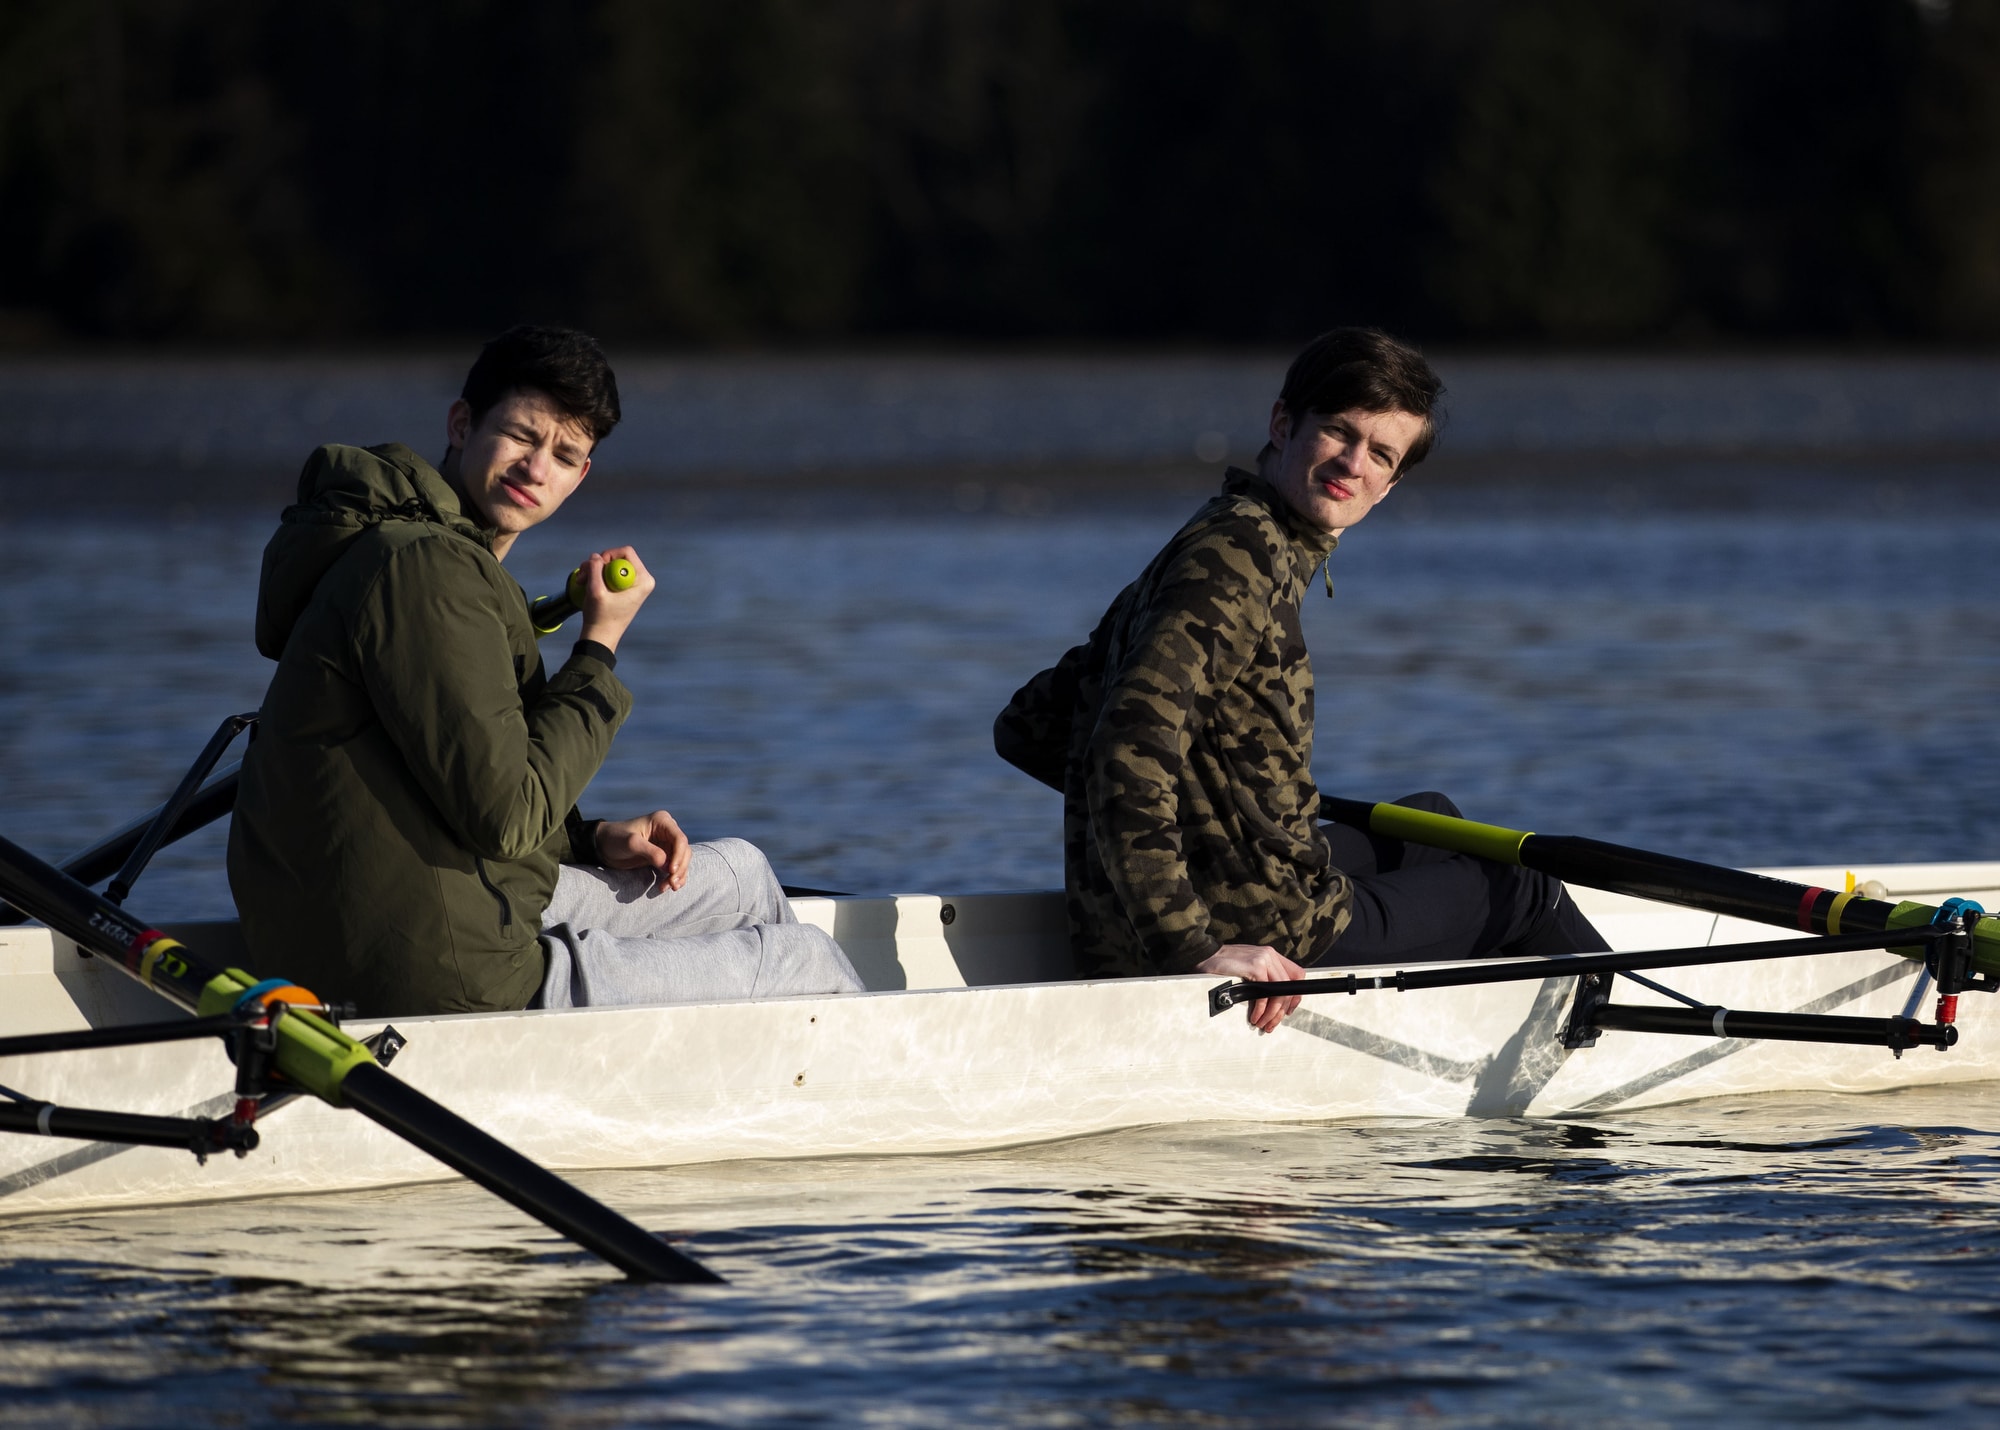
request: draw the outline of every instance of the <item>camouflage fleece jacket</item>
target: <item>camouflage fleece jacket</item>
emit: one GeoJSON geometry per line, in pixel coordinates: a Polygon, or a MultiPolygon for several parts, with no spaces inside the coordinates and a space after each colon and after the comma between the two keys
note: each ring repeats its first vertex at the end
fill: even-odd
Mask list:
{"type": "Polygon", "coordinates": [[[1067,908],[1078,974],[1085,977],[1187,972],[1226,943],[1269,944],[1303,963],[1319,958],[1348,923],[1350,894],[1317,822],[1318,795],[1311,773],[1314,691],[1298,608],[1311,577],[1336,540],[1302,523],[1261,477],[1231,468],[1220,495],[1206,504],[1114,601],[1088,640],[1024,685],[995,722],[995,748],[1008,762],[1064,793],[1067,908]]]}

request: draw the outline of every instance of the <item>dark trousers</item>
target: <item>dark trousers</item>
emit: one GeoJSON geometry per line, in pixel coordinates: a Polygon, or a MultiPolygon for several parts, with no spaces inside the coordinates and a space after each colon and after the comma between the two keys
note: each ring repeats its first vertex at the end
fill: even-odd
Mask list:
{"type": "MultiPolygon", "coordinates": [[[[1609,946],[1576,907],[1559,880],[1539,872],[1331,824],[1326,827],[1334,866],[1349,874],[1353,887],[1352,921],[1318,962],[1329,965],[1349,962],[1450,960],[1495,956],[1534,956],[1609,951],[1609,946]]],[[[1393,801],[1412,808],[1458,817],[1459,809],[1441,793],[1424,792],[1393,801]]]]}

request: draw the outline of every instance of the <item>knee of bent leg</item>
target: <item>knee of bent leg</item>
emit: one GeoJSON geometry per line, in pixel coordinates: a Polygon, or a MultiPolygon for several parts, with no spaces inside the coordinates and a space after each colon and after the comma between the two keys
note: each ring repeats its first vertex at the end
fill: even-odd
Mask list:
{"type": "Polygon", "coordinates": [[[1397,805],[1455,818],[1463,817],[1458,806],[1446,795],[1432,790],[1404,796],[1393,801],[1397,805]]]}
{"type": "Polygon", "coordinates": [[[741,880],[753,885],[774,878],[767,858],[757,846],[739,837],[727,837],[705,842],[741,880]]]}

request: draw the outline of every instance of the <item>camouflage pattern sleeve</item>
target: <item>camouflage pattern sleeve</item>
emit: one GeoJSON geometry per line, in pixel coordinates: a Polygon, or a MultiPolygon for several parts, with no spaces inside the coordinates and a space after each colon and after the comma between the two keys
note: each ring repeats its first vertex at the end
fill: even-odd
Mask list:
{"type": "Polygon", "coordinates": [[[1089,645],[1073,647],[1051,668],[1034,675],[1013,697],[994,722],[994,747],[1001,758],[1038,781],[1059,791],[1063,791],[1077,698],[1079,671],[1090,655],[1089,645]]]}
{"type": "Polygon", "coordinates": [[[1182,829],[1204,813],[1179,809],[1182,777],[1196,733],[1208,726],[1220,697],[1258,656],[1277,596],[1274,554],[1267,545],[1216,531],[1184,548],[1157,573],[1103,674],[1103,701],[1084,756],[1085,796],[1100,863],[1151,965],[1162,973],[1188,972],[1223,944],[1210,929],[1209,909],[1190,880],[1182,829]]]}
{"type": "Polygon", "coordinates": [[[1128,585],[1084,644],[1069,649],[1053,667],[1035,675],[1018,691],[994,721],[994,749],[1004,761],[1059,792],[1066,790],[1066,774],[1073,746],[1081,685],[1101,658],[1106,630],[1133,589],[1128,585]]]}

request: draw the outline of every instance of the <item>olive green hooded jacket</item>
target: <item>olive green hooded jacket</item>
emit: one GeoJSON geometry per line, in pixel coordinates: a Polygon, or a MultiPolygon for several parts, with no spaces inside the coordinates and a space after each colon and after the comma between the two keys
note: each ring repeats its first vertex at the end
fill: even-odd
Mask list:
{"type": "Polygon", "coordinates": [[[545,974],[538,927],[563,859],[594,863],[575,803],[632,707],[606,647],[583,641],[552,678],[545,677],[524,595],[439,473],[404,446],[320,448],[305,464],[297,495],[264,553],[256,620],[258,650],[279,662],[243,765],[227,855],[230,881],[256,972],[293,979],[327,999],[352,1002],[367,1016],[518,1009],[529,1003],[545,974]]]}

